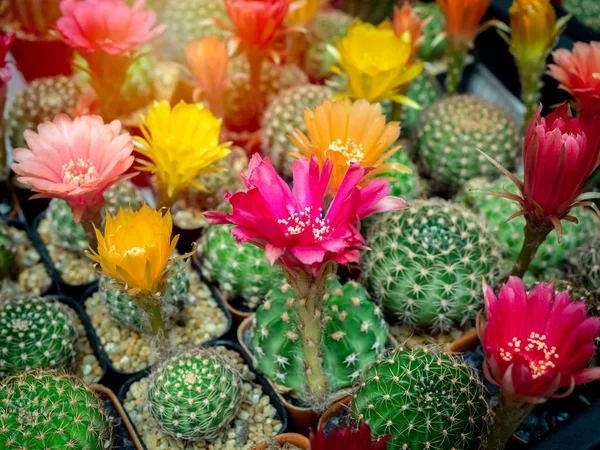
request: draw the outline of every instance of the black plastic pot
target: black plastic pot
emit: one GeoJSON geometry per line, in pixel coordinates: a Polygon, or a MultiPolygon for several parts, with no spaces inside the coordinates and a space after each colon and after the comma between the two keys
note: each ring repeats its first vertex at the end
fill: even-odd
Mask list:
{"type": "Polygon", "coordinates": [[[16,202],[15,197],[6,179],[0,179],[0,217],[5,218],[9,217],[13,218],[17,216],[18,212],[18,207],[16,202]]]}
{"type": "Polygon", "coordinates": [[[184,229],[173,223],[173,228],[172,235],[180,235],[177,244],[177,250],[182,253],[186,253],[191,251],[193,244],[203,235],[206,230],[206,227],[200,227],[192,229],[184,229]]]}
{"type": "MultiPolygon", "coordinates": [[[[230,350],[232,350],[241,355],[245,363],[256,376],[255,383],[260,384],[265,394],[269,396],[271,405],[275,408],[282,424],[282,426],[278,434],[284,433],[287,429],[288,425],[288,419],[287,412],[268,382],[263,376],[254,370],[251,360],[238,344],[227,340],[216,340],[204,345],[206,347],[223,346],[230,350]]],[[[133,383],[138,381],[148,376],[151,371],[149,367],[135,374],[123,384],[118,393],[118,399],[123,404],[127,393],[133,383]]],[[[141,437],[136,428],[136,432],[141,441],[141,437]]],[[[145,445],[142,441],[143,448],[146,449],[145,445]]]]}
{"type": "Polygon", "coordinates": [[[30,197],[35,194],[34,192],[17,182],[15,173],[11,171],[9,175],[9,183],[13,191],[25,220],[28,225],[31,225],[35,218],[49,206],[50,199],[37,199],[31,200],[30,197]]]}

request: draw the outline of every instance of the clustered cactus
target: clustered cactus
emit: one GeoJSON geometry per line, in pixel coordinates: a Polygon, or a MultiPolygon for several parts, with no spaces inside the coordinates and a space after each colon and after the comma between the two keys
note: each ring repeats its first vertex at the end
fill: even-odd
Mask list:
{"type": "MultiPolygon", "coordinates": [[[[323,300],[322,329],[320,347],[320,359],[328,383],[327,390],[331,393],[350,386],[359,379],[361,371],[382,354],[387,338],[387,326],[377,305],[369,301],[366,290],[359,283],[349,282],[342,286],[338,281],[329,281],[328,294],[323,300]]],[[[294,291],[286,283],[271,292],[267,300],[257,311],[252,333],[252,344],[258,360],[257,369],[268,376],[272,381],[291,390],[301,397],[306,389],[304,350],[304,345],[301,335],[294,291]]]]}
{"type": "Polygon", "coordinates": [[[352,407],[352,418],[360,423],[366,422],[371,426],[373,440],[389,434],[393,435],[387,442],[388,450],[426,448],[443,450],[479,448],[486,435],[489,415],[487,405],[484,399],[482,385],[467,366],[449,354],[435,352],[427,348],[408,351],[399,348],[365,370],[354,396],[352,407]]]}
{"type": "Polygon", "coordinates": [[[243,400],[242,379],[238,372],[225,360],[206,349],[195,349],[173,357],[163,362],[152,375],[148,389],[147,400],[150,413],[159,428],[169,435],[191,441],[216,438],[229,424],[235,417],[243,400]]]}
{"type": "Polygon", "coordinates": [[[15,268],[16,247],[11,236],[9,227],[7,223],[3,221],[0,221],[0,280],[11,276],[15,268]]]}
{"type": "Polygon", "coordinates": [[[407,210],[377,216],[369,226],[366,235],[370,250],[363,255],[364,279],[371,295],[382,302],[385,309],[393,319],[404,325],[420,329],[429,329],[436,332],[444,332],[457,325],[464,324],[473,319],[482,305],[481,280],[485,279],[492,284],[500,274],[501,264],[500,250],[494,238],[475,215],[463,207],[439,200],[417,201],[407,210]]]}
{"type": "Polygon", "coordinates": [[[80,380],[75,377],[52,371],[32,371],[5,379],[0,385],[0,449],[61,449],[84,450],[103,450],[110,447],[112,430],[110,422],[101,400],[80,380]]]}
{"type": "Polygon", "coordinates": [[[78,336],[76,326],[70,313],[66,306],[50,298],[30,297],[19,297],[6,300],[0,308],[0,378],[33,369],[72,369],[75,364],[75,346],[78,336]]]}

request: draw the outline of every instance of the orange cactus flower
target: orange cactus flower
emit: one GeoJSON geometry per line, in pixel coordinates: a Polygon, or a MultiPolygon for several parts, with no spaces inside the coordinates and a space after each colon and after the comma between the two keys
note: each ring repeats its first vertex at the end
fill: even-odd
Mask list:
{"type": "Polygon", "coordinates": [[[422,22],[420,16],[415,13],[407,1],[402,7],[403,8],[394,7],[394,13],[392,25],[397,36],[400,37],[406,32],[410,33],[410,38],[413,49],[411,59],[413,61],[422,45],[423,37],[423,29],[426,24],[433,19],[433,16],[428,17],[425,21],[422,22]]]}
{"type": "Polygon", "coordinates": [[[437,4],[444,15],[446,23],[446,31],[447,39],[451,42],[459,43],[463,46],[470,46],[477,32],[481,20],[490,5],[491,0],[437,0],[437,4]]]}

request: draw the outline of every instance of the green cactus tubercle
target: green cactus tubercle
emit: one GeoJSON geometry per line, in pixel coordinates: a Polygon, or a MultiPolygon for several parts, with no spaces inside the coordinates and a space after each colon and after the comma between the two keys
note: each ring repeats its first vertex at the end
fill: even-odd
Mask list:
{"type": "Polygon", "coordinates": [[[9,225],[5,221],[0,221],[0,280],[9,277],[14,273],[15,267],[16,248],[10,233],[9,225]]]}

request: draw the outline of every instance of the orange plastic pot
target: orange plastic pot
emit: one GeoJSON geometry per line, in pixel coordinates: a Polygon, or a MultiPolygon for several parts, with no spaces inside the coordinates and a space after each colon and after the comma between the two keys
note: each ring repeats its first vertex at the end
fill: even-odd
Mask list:
{"type": "Polygon", "coordinates": [[[339,414],[339,412],[343,410],[348,409],[352,399],[352,395],[347,395],[349,396],[344,397],[331,405],[319,419],[318,424],[318,429],[320,429],[327,424],[328,421],[339,414]]]}
{"type": "MultiPolygon", "coordinates": [[[[306,437],[299,434],[293,433],[284,433],[273,438],[274,441],[280,444],[288,443],[293,445],[303,450],[310,450],[310,441],[306,437]]],[[[263,450],[267,448],[268,443],[261,443],[250,450],[263,450]]]]}

